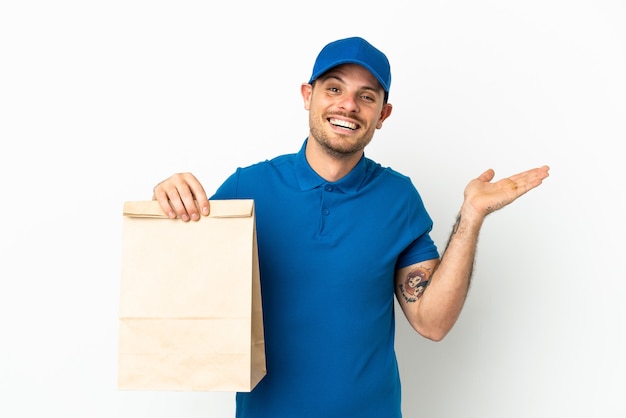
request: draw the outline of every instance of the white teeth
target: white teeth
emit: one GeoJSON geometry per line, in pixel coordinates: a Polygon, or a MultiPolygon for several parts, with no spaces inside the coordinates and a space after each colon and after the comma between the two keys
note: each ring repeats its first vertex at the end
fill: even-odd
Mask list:
{"type": "Polygon", "coordinates": [[[330,123],[336,126],[338,126],[346,128],[353,130],[357,128],[357,124],[355,123],[345,121],[336,119],[330,119],[330,123]]]}

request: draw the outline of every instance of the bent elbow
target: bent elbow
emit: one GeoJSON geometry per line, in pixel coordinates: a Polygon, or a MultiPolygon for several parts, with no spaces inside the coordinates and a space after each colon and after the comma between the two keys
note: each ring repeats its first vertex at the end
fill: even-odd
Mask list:
{"type": "Polygon", "coordinates": [[[434,332],[436,333],[431,333],[426,335],[422,335],[426,338],[434,342],[438,342],[442,341],[447,334],[447,332],[434,332]]]}
{"type": "Polygon", "coordinates": [[[421,335],[430,340],[434,342],[438,342],[442,341],[447,334],[447,332],[443,331],[433,331],[435,332],[426,333],[422,333],[421,335]]]}
{"type": "Polygon", "coordinates": [[[413,329],[423,337],[434,342],[439,342],[443,340],[450,330],[451,327],[444,327],[434,326],[426,327],[411,323],[413,329]]]}

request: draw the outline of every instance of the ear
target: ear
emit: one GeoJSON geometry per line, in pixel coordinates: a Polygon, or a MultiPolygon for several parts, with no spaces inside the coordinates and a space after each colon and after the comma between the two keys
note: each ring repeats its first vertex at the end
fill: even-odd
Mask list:
{"type": "Polygon", "coordinates": [[[301,94],[304,102],[304,106],[305,110],[310,110],[310,103],[312,92],[312,85],[307,83],[303,83],[301,86],[301,94]]]}
{"type": "Polygon", "coordinates": [[[381,129],[384,121],[391,115],[393,107],[390,103],[385,103],[381,111],[379,120],[376,127],[377,129],[381,129]]]}

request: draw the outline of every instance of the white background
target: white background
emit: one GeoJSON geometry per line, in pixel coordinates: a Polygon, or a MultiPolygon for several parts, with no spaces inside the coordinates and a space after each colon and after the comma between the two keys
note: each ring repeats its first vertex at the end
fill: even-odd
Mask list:
{"type": "Polygon", "coordinates": [[[492,166],[498,178],[549,163],[552,173],[542,186],[486,220],[481,237],[473,284],[462,318],[444,341],[433,344],[410,330],[403,317],[398,318],[397,348],[403,380],[404,417],[626,417],[625,269],[625,193],[624,145],[626,134],[626,4],[622,0],[332,1],[305,2],[269,1],[0,1],[0,417],[233,417],[233,393],[119,392],[116,387],[117,333],[122,201],[150,199],[153,185],[176,171],[193,171],[211,192],[233,169],[283,153],[297,151],[307,133],[307,118],[299,94],[300,83],[308,79],[316,54],[323,45],[339,37],[361,35],[386,52],[392,64],[393,79],[390,99],[395,109],[365,154],[412,177],[435,221],[434,240],[443,249],[467,182],[492,166]]]}

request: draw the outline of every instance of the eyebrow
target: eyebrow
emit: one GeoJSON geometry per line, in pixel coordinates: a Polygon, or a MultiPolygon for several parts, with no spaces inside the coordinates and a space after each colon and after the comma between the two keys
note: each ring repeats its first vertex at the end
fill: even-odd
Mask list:
{"type": "MultiPolygon", "coordinates": [[[[334,79],[342,83],[342,84],[346,84],[345,80],[340,76],[335,73],[334,74],[332,70],[318,78],[322,82],[326,81],[330,79],[334,79]]],[[[383,88],[379,86],[378,88],[374,86],[365,85],[360,87],[361,90],[370,90],[374,92],[378,92],[379,88],[383,88]]]]}

